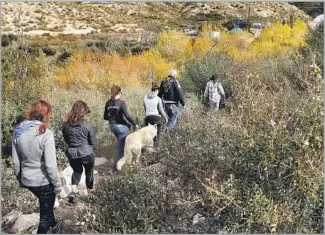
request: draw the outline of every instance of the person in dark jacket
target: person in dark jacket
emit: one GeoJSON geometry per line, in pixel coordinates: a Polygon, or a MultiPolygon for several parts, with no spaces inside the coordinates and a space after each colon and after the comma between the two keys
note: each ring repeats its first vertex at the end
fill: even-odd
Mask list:
{"type": "Polygon", "coordinates": [[[120,100],[122,94],[121,87],[114,84],[111,88],[110,99],[106,103],[104,113],[104,120],[109,121],[109,127],[112,132],[115,136],[117,140],[116,147],[115,155],[113,163],[113,171],[117,171],[116,166],[118,161],[122,158],[124,154],[124,150],[125,140],[129,132],[131,125],[136,128],[138,128],[138,126],[128,112],[126,104],[121,98],[120,100]]]}
{"type": "Polygon", "coordinates": [[[165,107],[165,109],[169,118],[168,119],[168,127],[173,128],[176,124],[179,113],[179,104],[180,102],[185,109],[185,102],[183,98],[182,89],[179,82],[176,79],[176,70],[172,69],[174,70],[171,70],[168,77],[161,82],[160,89],[158,95],[161,99],[162,97],[165,107]]]}
{"type": "Polygon", "coordinates": [[[83,171],[83,167],[85,168],[86,184],[88,194],[90,198],[94,198],[93,191],[94,180],[93,171],[95,159],[93,148],[95,141],[95,137],[93,125],[87,121],[85,119],[86,114],[90,112],[88,107],[86,103],[78,99],[74,104],[71,110],[67,115],[63,124],[62,129],[64,139],[68,147],[65,152],[66,156],[68,157],[69,163],[73,170],[72,179],[71,177],[72,190],[69,196],[69,202],[75,202],[76,196],[77,187],[81,179],[83,171]]]}
{"type": "Polygon", "coordinates": [[[149,123],[152,125],[157,125],[157,135],[154,139],[154,142],[156,146],[159,144],[159,139],[161,134],[161,130],[163,125],[168,122],[168,117],[165,112],[163,106],[162,101],[160,97],[158,97],[159,87],[160,86],[154,83],[152,85],[151,92],[147,95],[145,95],[144,100],[144,108],[146,117],[145,118],[145,124],[147,127],[149,123]]]}

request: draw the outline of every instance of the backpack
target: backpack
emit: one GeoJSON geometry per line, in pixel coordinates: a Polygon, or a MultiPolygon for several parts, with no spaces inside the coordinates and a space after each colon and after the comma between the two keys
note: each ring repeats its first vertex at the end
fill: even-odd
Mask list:
{"type": "Polygon", "coordinates": [[[163,87],[165,92],[167,92],[171,89],[172,85],[173,81],[174,82],[172,77],[167,77],[163,82],[163,87]]]}

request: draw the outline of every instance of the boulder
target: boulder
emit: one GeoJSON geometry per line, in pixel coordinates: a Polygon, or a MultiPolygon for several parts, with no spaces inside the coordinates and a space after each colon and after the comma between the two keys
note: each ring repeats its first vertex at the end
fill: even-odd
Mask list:
{"type": "Polygon", "coordinates": [[[33,227],[37,227],[39,222],[39,213],[32,213],[34,214],[21,215],[17,218],[11,230],[14,233],[26,233],[27,230],[33,227]]]}
{"type": "Polygon", "coordinates": [[[12,210],[14,211],[12,211],[2,218],[2,227],[12,224],[16,221],[18,217],[22,215],[22,213],[18,211],[12,210]]]}

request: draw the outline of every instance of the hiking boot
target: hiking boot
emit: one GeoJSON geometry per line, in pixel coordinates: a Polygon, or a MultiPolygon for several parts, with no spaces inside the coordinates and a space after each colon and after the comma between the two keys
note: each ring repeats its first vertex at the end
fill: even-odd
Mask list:
{"type": "Polygon", "coordinates": [[[68,197],[69,199],[67,200],[71,203],[75,203],[76,197],[76,193],[75,192],[71,192],[68,197]]]}
{"type": "Polygon", "coordinates": [[[62,232],[63,222],[64,222],[63,219],[59,218],[58,218],[55,225],[51,228],[50,227],[49,233],[52,234],[58,234],[62,232]]]}

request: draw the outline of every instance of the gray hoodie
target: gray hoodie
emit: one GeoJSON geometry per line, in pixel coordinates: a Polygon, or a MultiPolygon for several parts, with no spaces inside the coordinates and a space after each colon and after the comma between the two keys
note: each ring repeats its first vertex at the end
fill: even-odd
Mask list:
{"type": "Polygon", "coordinates": [[[53,184],[55,189],[61,188],[61,183],[57,173],[56,152],[53,132],[48,129],[42,134],[37,134],[40,122],[36,121],[23,121],[15,130],[12,142],[12,151],[15,174],[20,181],[24,186],[31,187],[45,186],[51,183],[53,184]]]}
{"type": "Polygon", "coordinates": [[[163,107],[161,98],[154,92],[150,92],[149,94],[144,97],[144,103],[145,115],[148,116],[163,116],[167,121],[168,119],[163,107]]]}

